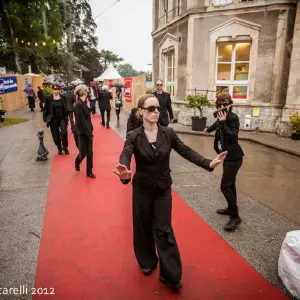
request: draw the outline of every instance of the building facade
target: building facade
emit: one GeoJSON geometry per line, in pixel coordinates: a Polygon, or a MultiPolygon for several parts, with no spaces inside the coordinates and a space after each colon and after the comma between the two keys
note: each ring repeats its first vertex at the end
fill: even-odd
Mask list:
{"type": "MultiPolygon", "coordinates": [[[[159,78],[164,81],[165,88],[173,97],[173,106],[178,118],[178,122],[187,125],[191,124],[191,117],[194,112],[184,107],[184,100],[187,94],[192,93],[194,89],[201,90],[209,90],[208,94],[209,100],[214,100],[217,94],[229,92],[235,104],[235,112],[239,115],[242,129],[276,132],[286,136],[290,135],[289,114],[300,110],[300,3],[296,0],[153,0],[153,80],[159,78]]],[[[208,125],[214,121],[210,109],[207,109],[208,125]]]]}

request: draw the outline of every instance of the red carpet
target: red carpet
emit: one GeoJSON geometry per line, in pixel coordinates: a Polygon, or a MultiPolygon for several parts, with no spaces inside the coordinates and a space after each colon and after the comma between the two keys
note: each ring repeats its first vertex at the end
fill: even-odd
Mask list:
{"type": "Polygon", "coordinates": [[[112,172],[124,143],[115,131],[99,127],[99,117],[94,117],[94,173],[98,176],[95,180],[87,178],[85,174],[85,160],[78,174],[74,169],[74,160],[77,150],[70,135],[70,156],[55,156],[51,173],[35,284],[36,288],[54,288],[55,295],[36,295],[33,299],[45,298],[67,300],[97,300],[125,300],[180,299],[197,300],[222,299],[245,300],[288,299],[265,280],[179,197],[174,192],[173,223],[183,262],[183,288],[177,295],[169,291],[158,279],[159,272],[155,271],[150,277],[143,276],[135,260],[132,245],[131,199],[131,185],[123,186],[112,172]]]}

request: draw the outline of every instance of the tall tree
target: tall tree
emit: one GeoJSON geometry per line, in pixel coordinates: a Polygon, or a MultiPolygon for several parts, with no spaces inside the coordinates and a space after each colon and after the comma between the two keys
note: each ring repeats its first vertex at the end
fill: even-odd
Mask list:
{"type": "Polygon", "coordinates": [[[104,69],[105,70],[110,63],[113,63],[115,65],[124,60],[124,59],[118,56],[118,55],[111,51],[107,50],[102,50],[100,53],[100,61],[104,69]]]}
{"type": "Polygon", "coordinates": [[[30,63],[33,67],[33,71],[37,71],[38,63],[45,67],[45,56],[56,48],[56,43],[52,44],[52,40],[59,41],[63,35],[63,31],[61,19],[61,15],[59,9],[59,0],[26,0],[22,1],[12,0],[0,0],[0,20],[2,29],[1,34],[1,47],[3,55],[15,58],[14,69],[21,73],[23,68],[30,63]],[[42,46],[44,41],[47,46],[42,46]]]}
{"type": "Polygon", "coordinates": [[[128,77],[132,77],[137,76],[146,72],[142,71],[136,71],[131,64],[120,64],[118,67],[118,71],[120,75],[124,78],[128,77]]]}

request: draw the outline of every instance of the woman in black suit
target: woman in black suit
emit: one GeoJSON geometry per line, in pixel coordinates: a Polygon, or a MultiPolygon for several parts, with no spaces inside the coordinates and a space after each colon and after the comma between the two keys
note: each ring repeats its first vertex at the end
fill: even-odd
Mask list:
{"type": "Polygon", "coordinates": [[[172,148],[182,156],[191,162],[211,172],[226,157],[226,152],[220,154],[213,161],[206,159],[183,143],[172,128],[162,126],[158,124],[160,106],[157,98],[152,95],[145,95],[140,98],[138,104],[138,112],[143,121],[143,126],[128,133],[126,139],[124,147],[120,157],[119,163],[114,171],[119,177],[123,184],[128,184],[131,180],[130,164],[132,155],[134,154],[136,163],[136,172],[133,178],[133,219],[134,241],[134,249],[137,260],[143,272],[146,276],[150,275],[157,265],[158,259],[155,249],[156,245],[160,261],[160,280],[170,288],[177,289],[181,287],[180,283],[182,272],[181,260],[171,223],[171,213],[172,205],[171,188],[172,180],[170,174],[170,153],[172,148]]]}
{"type": "Polygon", "coordinates": [[[87,156],[87,163],[86,168],[87,176],[91,178],[96,178],[92,171],[93,165],[93,126],[91,120],[91,112],[86,102],[87,102],[88,88],[84,85],[78,85],[75,90],[75,93],[77,97],[77,100],[75,104],[75,128],[78,141],[77,143],[79,147],[79,153],[75,161],[75,167],[76,171],[80,171],[80,165],[83,159],[87,156]]]}
{"type": "Polygon", "coordinates": [[[68,119],[68,111],[67,107],[66,98],[60,93],[61,87],[57,84],[53,84],[52,89],[53,93],[46,98],[45,104],[43,112],[43,118],[48,127],[50,126],[51,131],[54,143],[55,143],[58,149],[58,154],[62,156],[62,150],[69,156],[68,143],[68,135],[67,131],[68,119]]]}

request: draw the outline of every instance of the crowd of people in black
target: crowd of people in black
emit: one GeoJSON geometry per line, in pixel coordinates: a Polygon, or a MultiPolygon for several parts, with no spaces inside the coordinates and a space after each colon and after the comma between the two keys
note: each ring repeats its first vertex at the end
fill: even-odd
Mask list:
{"type": "MultiPolygon", "coordinates": [[[[241,221],[238,211],[236,187],[235,183],[237,174],[242,164],[244,154],[238,142],[239,124],[239,118],[232,110],[233,103],[229,95],[221,95],[216,99],[217,121],[205,130],[207,134],[216,130],[214,145],[217,156],[212,160],[205,158],[183,143],[169,123],[174,121],[170,94],[163,90],[163,82],[159,79],[156,83],[156,91],[152,94],[148,94],[140,97],[137,107],[132,109],[127,122],[127,134],[125,144],[114,172],[123,184],[128,184],[132,179],[133,195],[133,217],[134,253],[143,273],[148,277],[160,263],[160,280],[172,289],[178,290],[181,286],[182,267],[179,251],[171,222],[172,205],[170,155],[172,148],[185,159],[210,172],[224,161],[223,166],[223,176],[221,182],[221,190],[227,202],[227,207],[217,210],[218,214],[230,216],[229,220],[224,227],[226,231],[234,231],[241,221]],[[131,158],[134,154],[136,165],[136,171],[133,177],[130,169],[131,158]]],[[[62,95],[59,85],[52,85],[53,94],[45,99],[42,107],[45,124],[50,128],[54,142],[58,149],[58,154],[69,154],[68,146],[67,125],[70,124],[79,153],[75,160],[75,169],[79,172],[81,163],[86,156],[86,167],[87,177],[96,178],[93,172],[93,126],[90,115],[96,113],[96,101],[98,101],[101,117],[101,126],[109,128],[110,124],[111,101],[113,97],[106,86],[99,92],[91,82],[90,87],[82,85],[77,86],[74,92],[72,88],[62,95]]],[[[115,107],[118,121],[122,105],[122,91],[118,89],[115,98],[115,107]]]]}

